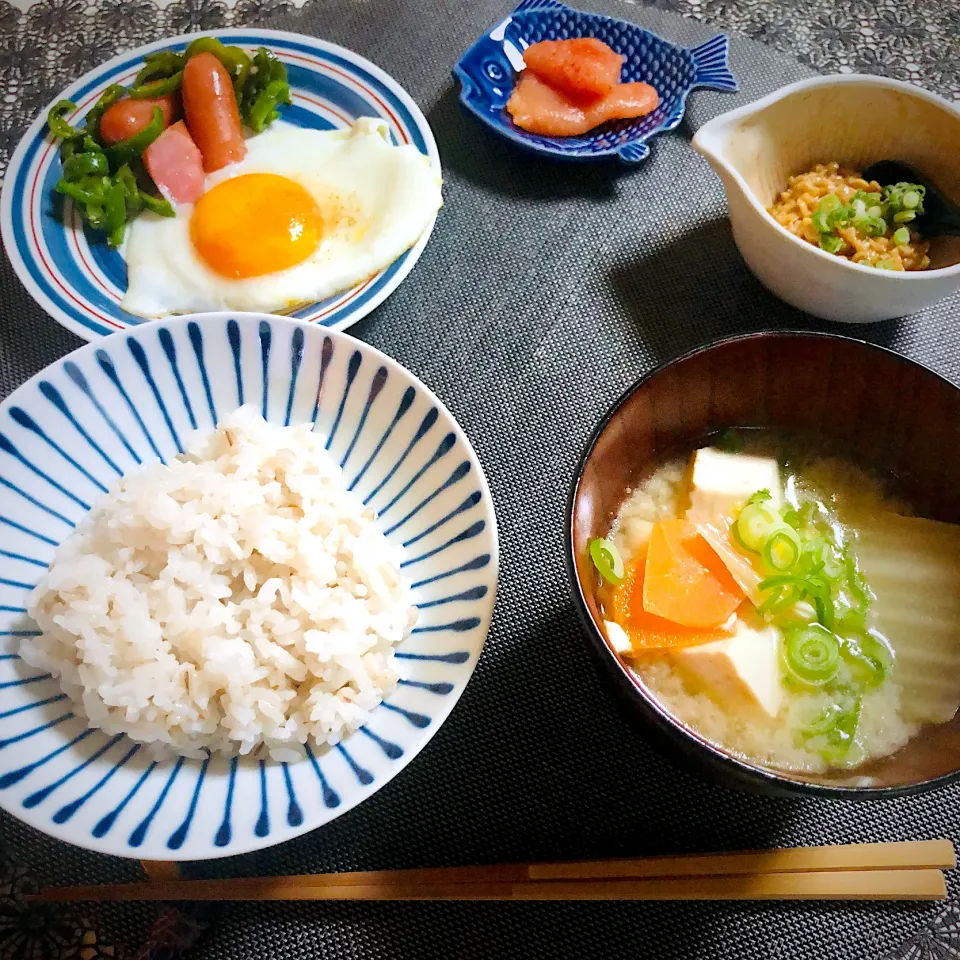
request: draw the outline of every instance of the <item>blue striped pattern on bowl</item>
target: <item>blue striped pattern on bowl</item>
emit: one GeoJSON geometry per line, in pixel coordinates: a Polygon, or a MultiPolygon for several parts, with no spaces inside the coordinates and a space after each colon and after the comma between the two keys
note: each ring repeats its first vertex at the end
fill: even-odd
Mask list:
{"type": "MultiPolygon", "coordinates": [[[[109,248],[95,231],[88,234],[70,213],[71,206],[52,191],[62,171],[57,149],[46,134],[46,108],[23,137],[8,166],[0,206],[0,234],[19,278],[44,310],[81,337],[89,340],[145,322],[119,308],[127,283],[125,263],[118,252],[109,248]]],[[[265,30],[227,29],[208,33],[251,51],[265,45],[286,64],[294,102],[282,111],[283,122],[314,129],[343,128],[362,115],[387,120],[394,143],[413,143],[440,170],[439,154],[427,121],[412,99],[394,80],[369,61],[341,47],[301,35],[265,30]]],[[[432,223],[418,243],[390,266],[354,289],[301,309],[292,316],[341,330],[367,315],[400,284],[412,268],[429,239],[432,223]]],[[[67,119],[75,125],[111,83],[130,84],[146,53],[161,49],[183,50],[196,35],[184,35],[141,47],[119,56],[86,74],[55,99],[66,98],[78,103],[78,113],[67,119]]]]}
{"type": "Polygon", "coordinates": [[[343,334],[288,319],[250,314],[211,314],[155,322],[80,349],[25,383],[0,408],[0,806],[44,832],[105,853],[148,859],[198,859],[233,854],[271,845],[324,824],[363,800],[398,773],[428,742],[464,690],[484,643],[495,597],[498,560],[495,515],[482,470],[469,442],[446,409],[414,376],[374,349],[343,334]],[[397,651],[404,679],[364,727],[339,745],[293,765],[253,760],[150,761],[146,750],[124,737],[108,737],[74,716],[57,682],[18,660],[19,639],[37,628],[25,617],[26,597],[52,558],[55,548],[119,476],[143,463],[175,457],[192,428],[208,428],[242,403],[255,403],[271,423],[314,422],[353,489],[375,510],[386,537],[405,548],[404,570],[413,581],[421,620],[397,651]]]}

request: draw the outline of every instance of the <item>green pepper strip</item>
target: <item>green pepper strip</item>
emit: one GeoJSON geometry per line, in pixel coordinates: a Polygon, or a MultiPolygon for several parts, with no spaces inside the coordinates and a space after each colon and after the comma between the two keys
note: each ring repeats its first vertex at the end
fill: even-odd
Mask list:
{"type": "Polygon", "coordinates": [[[140,86],[151,80],[168,77],[182,70],[186,61],[185,55],[169,51],[158,51],[144,57],[145,65],[138,73],[134,80],[134,86],[140,86]]]}
{"type": "Polygon", "coordinates": [[[125,198],[125,188],[123,182],[118,180],[114,182],[108,190],[106,196],[105,211],[106,219],[104,227],[108,235],[108,242],[112,247],[117,247],[123,242],[127,217],[125,198]]]}
{"type": "Polygon", "coordinates": [[[270,121],[277,118],[273,115],[279,102],[287,102],[289,94],[289,85],[284,81],[277,80],[270,83],[258,94],[256,99],[250,108],[248,116],[248,126],[256,133],[261,132],[270,121]]]}
{"type": "Polygon", "coordinates": [[[55,186],[55,190],[62,195],[68,196],[82,204],[104,203],[106,188],[110,178],[104,177],[88,177],[78,183],[71,183],[62,178],[55,186]]]}
{"type": "Polygon", "coordinates": [[[251,73],[252,63],[249,59],[241,68],[234,81],[234,89],[235,95],[238,105],[242,103],[245,88],[251,73]]]}
{"type": "Polygon", "coordinates": [[[90,176],[84,178],[78,183],[71,183],[62,178],[54,187],[57,192],[74,200],[81,216],[90,226],[96,229],[102,228],[104,223],[104,205],[106,201],[106,194],[111,182],[109,178],[104,176],[98,177],[90,176]]]}
{"type": "Polygon", "coordinates": [[[129,165],[125,164],[119,168],[114,179],[124,186],[124,197],[127,219],[131,219],[142,209],[143,205],[138,187],[137,181],[129,165]]]}
{"type": "Polygon", "coordinates": [[[153,118],[148,126],[136,134],[105,149],[106,154],[112,166],[117,167],[130,162],[133,158],[139,157],[150,144],[159,137],[163,130],[163,114],[159,107],[154,107],[153,118]]]}
{"type": "Polygon", "coordinates": [[[144,208],[161,216],[170,217],[175,216],[175,212],[171,204],[164,198],[160,197],[156,197],[142,190],[140,190],[139,196],[144,208]]]}
{"type": "Polygon", "coordinates": [[[79,181],[82,177],[92,175],[109,175],[109,166],[106,156],[101,152],[83,152],[71,154],[63,163],[63,178],[70,182],[79,181]]]}
{"type": "Polygon", "coordinates": [[[211,37],[201,37],[191,42],[184,55],[187,60],[199,53],[210,53],[217,57],[234,80],[245,65],[249,65],[251,59],[243,50],[235,46],[225,46],[219,39],[211,37]]]}
{"type": "Polygon", "coordinates": [[[281,62],[271,55],[266,48],[260,47],[253,60],[253,67],[244,86],[243,93],[240,103],[241,116],[245,125],[255,132],[260,132],[279,115],[276,107],[281,103],[290,103],[291,99],[286,70],[281,62]]]}
{"type": "Polygon", "coordinates": [[[173,75],[136,86],[130,89],[129,94],[132,99],[152,99],[161,97],[179,90],[182,84],[183,70],[173,75]]]}
{"type": "Polygon", "coordinates": [[[71,113],[77,109],[77,105],[72,101],[64,99],[55,104],[48,113],[47,122],[50,129],[55,138],[66,139],[76,136],[78,131],[64,119],[67,113],[71,113]]]}

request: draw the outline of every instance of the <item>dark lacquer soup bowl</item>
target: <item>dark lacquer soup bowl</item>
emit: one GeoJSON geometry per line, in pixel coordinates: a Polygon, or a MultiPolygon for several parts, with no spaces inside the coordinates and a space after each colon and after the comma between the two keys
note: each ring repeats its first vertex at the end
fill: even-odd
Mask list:
{"type": "Polygon", "coordinates": [[[679,763],[725,784],[768,794],[817,796],[851,799],[915,794],[960,779],[960,713],[946,723],[926,726],[895,753],[855,769],[808,773],[783,772],[746,759],[716,744],[673,716],[617,654],[605,633],[597,594],[598,576],[588,550],[592,539],[606,536],[629,491],[668,456],[692,452],[710,435],[733,428],[769,428],[816,437],[861,467],[893,478],[898,490],[919,517],[960,524],[960,389],[934,372],[886,349],[843,336],[804,332],[769,332],[724,339],[665,364],[642,378],[616,402],[591,436],[572,482],[565,521],[566,558],[573,594],[585,631],[621,697],[638,714],[652,741],[679,763]]]}

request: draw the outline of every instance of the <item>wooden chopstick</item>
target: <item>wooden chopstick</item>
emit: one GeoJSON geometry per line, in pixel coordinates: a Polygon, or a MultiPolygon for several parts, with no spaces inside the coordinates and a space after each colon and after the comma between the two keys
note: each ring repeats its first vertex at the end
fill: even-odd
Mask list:
{"type": "Polygon", "coordinates": [[[938,899],[946,894],[941,870],[957,865],[953,845],[949,840],[925,841],[844,845],[733,853],[620,860],[417,869],[199,881],[158,880],[136,884],[47,888],[34,898],[43,901],[116,900],[401,899],[885,899],[938,899]]]}
{"type": "Polygon", "coordinates": [[[953,869],[956,865],[956,857],[952,841],[945,839],[933,840],[789,848],[717,854],[619,860],[532,864],[529,868],[529,878],[538,880],[634,878],[664,876],[689,876],[895,869],[953,869]]]}
{"type": "Polygon", "coordinates": [[[912,869],[758,874],[746,876],[718,876],[655,878],[622,880],[533,881],[517,882],[492,881],[440,882],[425,883],[402,880],[361,885],[303,884],[300,877],[257,878],[234,880],[172,881],[110,886],[53,888],[44,891],[37,900],[162,900],[173,901],[196,900],[390,900],[394,901],[433,900],[532,900],[540,901],[593,900],[940,900],[946,897],[945,879],[939,870],[912,869]]]}

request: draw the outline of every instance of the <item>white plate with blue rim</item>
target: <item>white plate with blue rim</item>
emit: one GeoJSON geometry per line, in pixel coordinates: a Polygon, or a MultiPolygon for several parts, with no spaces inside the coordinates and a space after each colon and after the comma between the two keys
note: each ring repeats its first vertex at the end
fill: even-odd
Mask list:
{"type": "MultiPolygon", "coordinates": [[[[119,251],[109,248],[100,234],[85,229],[53,192],[62,170],[58,152],[45,124],[51,104],[65,98],[78,104],[78,112],[65,118],[75,126],[111,83],[129,85],[143,64],[143,55],[159,50],[182,51],[197,35],[182,35],[138,48],[91,70],[52,101],[26,132],[9,163],[0,204],[0,236],[21,282],[45,311],[87,341],[150,321],[121,310],[120,302],[126,287],[126,268],[119,251]]],[[[439,173],[440,161],[434,137],[422,112],[402,87],[377,66],[345,48],[310,37],[278,31],[239,28],[205,32],[251,52],[266,46],[286,67],[294,103],[281,111],[285,123],[321,130],[349,127],[356,118],[368,116],[386,120],[394,144],[414,144],[439,173]]],[[[379,273],[354,288],[294,312],[292,316],[334,329],[343,329],[360,320],[391,294],[408,275],[430,238],[432,222],[414,246],[379,273]]]]}
{"type": "Polygon", "coordinates": [[[323,825],[366,799],[401,771],[427,744],[461,696],[482,651],[494,604],[499,564],[494,509],[480,463],[465,435],[439,400],[414,376],[384,355],[349,336],[285,318],[253,314],[207,314],[155,321],[78,349],[23,384],[0,407],[0,807],[49,835],[102,853],[153,860],[193,860],[237,854],[276,844],[323,825]],[[36,635],[37,627],[26,618],[27,596],[52,559],[57,546],[118,477],[144,463],[176,457],[191,429],[209,429],[243,402],[256,404],[271,423],[314,422],[353,490],[378,513],[377,523],[391,542],[404,547],[403,569],[412,581],[420,621],[395,651],[402,680],[363,727],[332,748],[310,750],[306,760],[289,764],[251,758],[153,761],[147,748],[123,736],[106,736],[75,715],[57,680],[26,665],[17,655],[23,636],[36,635]]]}

